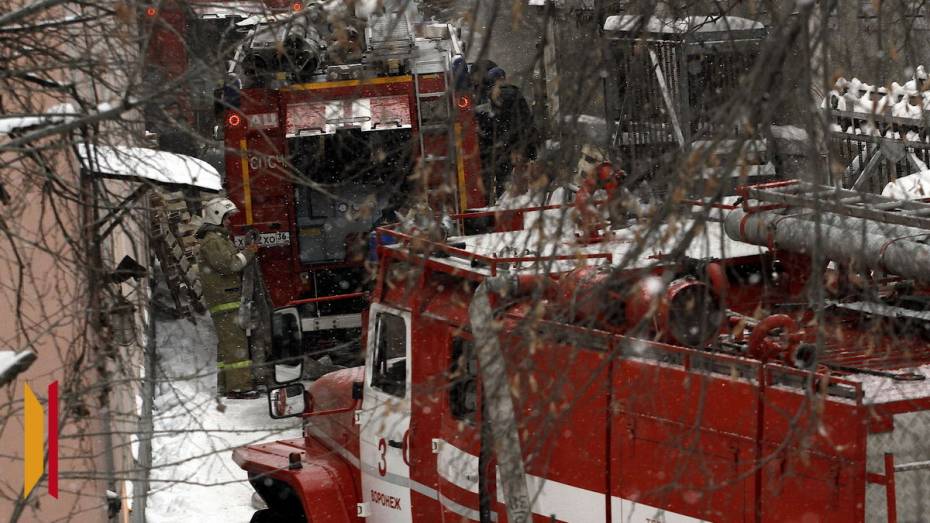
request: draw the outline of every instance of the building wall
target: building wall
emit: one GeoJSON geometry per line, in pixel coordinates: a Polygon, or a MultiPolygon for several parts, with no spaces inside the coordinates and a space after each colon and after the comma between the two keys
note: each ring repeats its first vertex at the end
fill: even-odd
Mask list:
{"type": "Polygon", "coordinates": [[[44,478],[33,492],[29,506],[23,510],[22,521],[44,521],[81,514],[75,521],[105,521],[103,484],[87,477],[100,468],[101,438],[86,436],[104,430],[95,414],[97,408],[88,388],[93,382],[87,362],[81,362],[88,352],[83,333],[85,328],[87,303],[81,290],[85,287],[86,279],[75,259],[75,252],[65,239],[79,232],[77,206],[55,201],[55,210],[43,208],[40,187],[34,187],[26,177],[12,178],[13,205],[0,208],[6,226],[20,235],[15,244],[24,266],[22,270],[8,242],[3,249],[3,286],[0,292],[0,316],[7,318],[21,317],[22,321],[0,322],[0,342],[4,349],[30,349],[38,353],[38,360],[10,386],[0,391],[0,402],[6,406],[0,415],[0,469],[9,471],[0,482],[0,519],[7,521],[17,509],[23,486],[23,405],[22,401],[24,384],[28,384],[44,404],[48,383],[59,380],[63,398],[60,449],[62,482],[60,499],[54,500],[48,496],[44,478]],[[58,212],[69,226],[63,231],[54,216],[58,212]],[[22,300],[17,312],[16,302],[18,292],[22,300]],[[65,392],[78,394],[65,399],[65,392]],[[20,273],[23,277],[21,289],[18,279],[20,273]]]}
{"type": "MultiPolygon", "coordinates": [[[[137,390],[144,342],[143,314],[147,307],[148,282],[144,279],[117,285],[109,283],[95,299],[88,292],[90,280],[105,277],[126,253],[147,267],[144,200],[131,211],[126,219],[100,242],[102,260],[91,265],[83,225],[102,216],[135,188],[135,184],[97,181],[95,197],[86,192],[72,148],[75,140],[132,145],[141,133],[131,111],[119,117],[65,132],[57,132],[19,148],[4,147],[24,134],[0,135],[0,179],[11,198],[0,210],[0,350],[31,350],[39,354],[36,362],[0,394],[0,520],[97,522],[108,521],[107,489],[124,497],[115,521],[129,521],[130,482],[140,475],[132,454],[131,435],[138,430],[137,390]],[[60,383],[60,498],[49,497],[44,475],[27,500],[23,501],[23,387],[28,383],[46,409],[46,389],[53,380],[60,383]],[[119,291],[134,305],[135,340],[123,347],[113,344],[109,328],[89,323],[97,311],[108,307],[108,297],[119,291]],[[94,213],[85,212],[92,198],[100,205],[94,213]]],[[[102,10],[89,6],[58,6],[18,21],[21,40],[15,44],[0,43],[4,56],[18,57],[6,66],[74,87],[62,90],[39,83],[0,81],[0,102],[3,116],[38,114],[67,102],[74,117],[105,110],[131,93],[136,71],[135,19],[130,4],[108,5],[102,10]],[[42,23],[77,16],[52,27],[42,23]],[[22,54],[24,47],[34,52],[22,54]]],[[[10,13],[28,2],[13,1],[9,4],[10,13]]]]}

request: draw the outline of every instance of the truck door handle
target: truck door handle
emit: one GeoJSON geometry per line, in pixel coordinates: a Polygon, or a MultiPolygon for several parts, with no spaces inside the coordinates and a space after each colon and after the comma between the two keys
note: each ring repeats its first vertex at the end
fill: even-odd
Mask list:
{"type": "Polygon", "coordinates": [[[401,441],[392,440],[388,440],[388,445],[393,448],[402,449],[403,446],[403,442],[401,441]]]}

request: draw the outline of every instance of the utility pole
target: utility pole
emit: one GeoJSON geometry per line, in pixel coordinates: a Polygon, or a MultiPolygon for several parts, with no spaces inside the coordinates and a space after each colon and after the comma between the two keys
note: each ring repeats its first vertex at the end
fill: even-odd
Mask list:
{"type": "MultiPolygon", "coordinates": [[[[113,451],[110,374],[107,363],[109,358],[115,350],[108,336],[100,336],[108,329],[104,313],[108,301],[104,295],[103,288],[104,269],[101,243],[103,239],[99,233],[98,220],[100,213],[97,186],[93,175],[82,167],[79,174],[80,180],[80,202],[82,221],[81,225],[83,253],[86,258],[85,269],[87,300],[87,314],[84,339],[89,347],[93,365],[97,375],[96,381],[99,387],[97,397],[97,405],[100,415],[99,423],[103,440],[104,474],[108,503],[111,497],[108,492],[118,493],[115,478],[116,465],[113,451]]],[[[109,520],[114,522],[116,513],[112,510],[108,510],[109,520]]],[[[84,129],[85,136],[92,133],[91,129],[84,129]]]]}

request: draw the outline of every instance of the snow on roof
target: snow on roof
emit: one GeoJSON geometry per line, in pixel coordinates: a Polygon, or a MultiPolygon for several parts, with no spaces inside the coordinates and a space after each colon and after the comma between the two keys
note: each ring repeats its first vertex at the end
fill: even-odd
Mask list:
{"type": "Polygon", "coordinates": [[[695,32],[718,32],[765,29],[762,23],[736,16],[691,16],[677,19],[669,18],[650,17],[644,21],[640,15],[615,15],[607,18],[604,24],[604,31],[645,32],[652,33],[681,34],[695,32]]]}
{"type": "Polygon", "coordinates": [[[220,175],[214,168],[202,160],[179,154],[138,147],[80,144],[76,147],[82,165],[91,172],[110,177],[122,177],[142,179],[158,183],[183,185],[187,185],[210,191],[218,191],[222,188],[220,175]]]}
{"type": "Polygon", "coordinates": [[[915,381],[897,381],[891,378],[866,374],[854,374],[847,376],[843,376],[843,379],[860,382],[863,390],[863,402],[867,404],[876,404],[930,397],[930,363],[913,369],[900,369],[893,372],[912,372],[924,375],[927,379],[915,381]]]}
{"type": "MultiPolygon", "coordinates": [[[[561,272],[573,270],[578,264],[578,256],[603,255],[588,260],[588,264],[603,264],[608,253],[612,256],[611,264],[628,269],[647,267],[656,263],[661,257],[676,248],[695,222],[684,218],[674,225],[663,224],[653,229],[648,223],[637,223],[627,228],[609,231],[602,242],[580,242],[571,218],[560,217],[556,214],[543,213],[536,224],[528,229],[449,238],[447,243],[476,254],[492,258],[568,256],[572,259],[554,261],[550,260],[518,264],[512,268],[517,271],[533,271],[561,272]],[[645,246],[635,258],[627,259],[640,247],[645,246]]],[[[726,235],[722,223],[708,221],[683,252],[684,256],[699,259],[717,259],[758,255],[765,252],[764,248],[733,240],[726,235]]],[[[449,256],[436,261],[457,265],[472,271],[482,271],[471,266],[469,260],[449,256]]]]}

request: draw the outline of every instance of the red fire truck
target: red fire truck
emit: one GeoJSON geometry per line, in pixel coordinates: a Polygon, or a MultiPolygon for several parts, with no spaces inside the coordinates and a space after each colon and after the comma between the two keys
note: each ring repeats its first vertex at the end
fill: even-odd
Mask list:
{"type": "Polygon", "coordinates": [[[278,354],[318,352],[342,343],[358,346],[362,311],[367,307],[365,263],[370,234],[376,224],[395,221],[395,211],[420,204],[449,214],[484,205],[471,96],[454,85],[452,67],[462,50],[455,28],[446,24],[417,22],[412,2],[402,10],[369,14],[367,21],[338,29],[316,3],[296,14],[271,17],[255,25],[239,52],[240,89],[225,116],[226,190],[242,211],[234,224],[237,235],[252,229],[260,235],[262,274],[274,308],[273,343],[278,354]]]}
{"type": "Polygon", "coordinates": [[[603,521],[628,522],[767,521],[917,521],[924,516],[930,465],[926,428],[930,419],[930,345],[927,341],[927,267],[930,204],[900,201],[796,182],[743,188],[743,205],[709,209],[701,202],[697,216],[681,211],[675,224],[656,225],[644,220],[625,229],[606,231],[595,241],[565,225],[436,240],[392,227],[380,230],[395,243],[379,246],[378,277],[365,323],[366,365],[328,374],[309,387],[295,382],[269,391],[271,416],[302,416],[304,437],[238,448],[233,457],[270,508],[257,512],[253,521],[603,521]],[[808,300],[817,237],[822,243],[826,299],[820,311],[808,300]]]}

